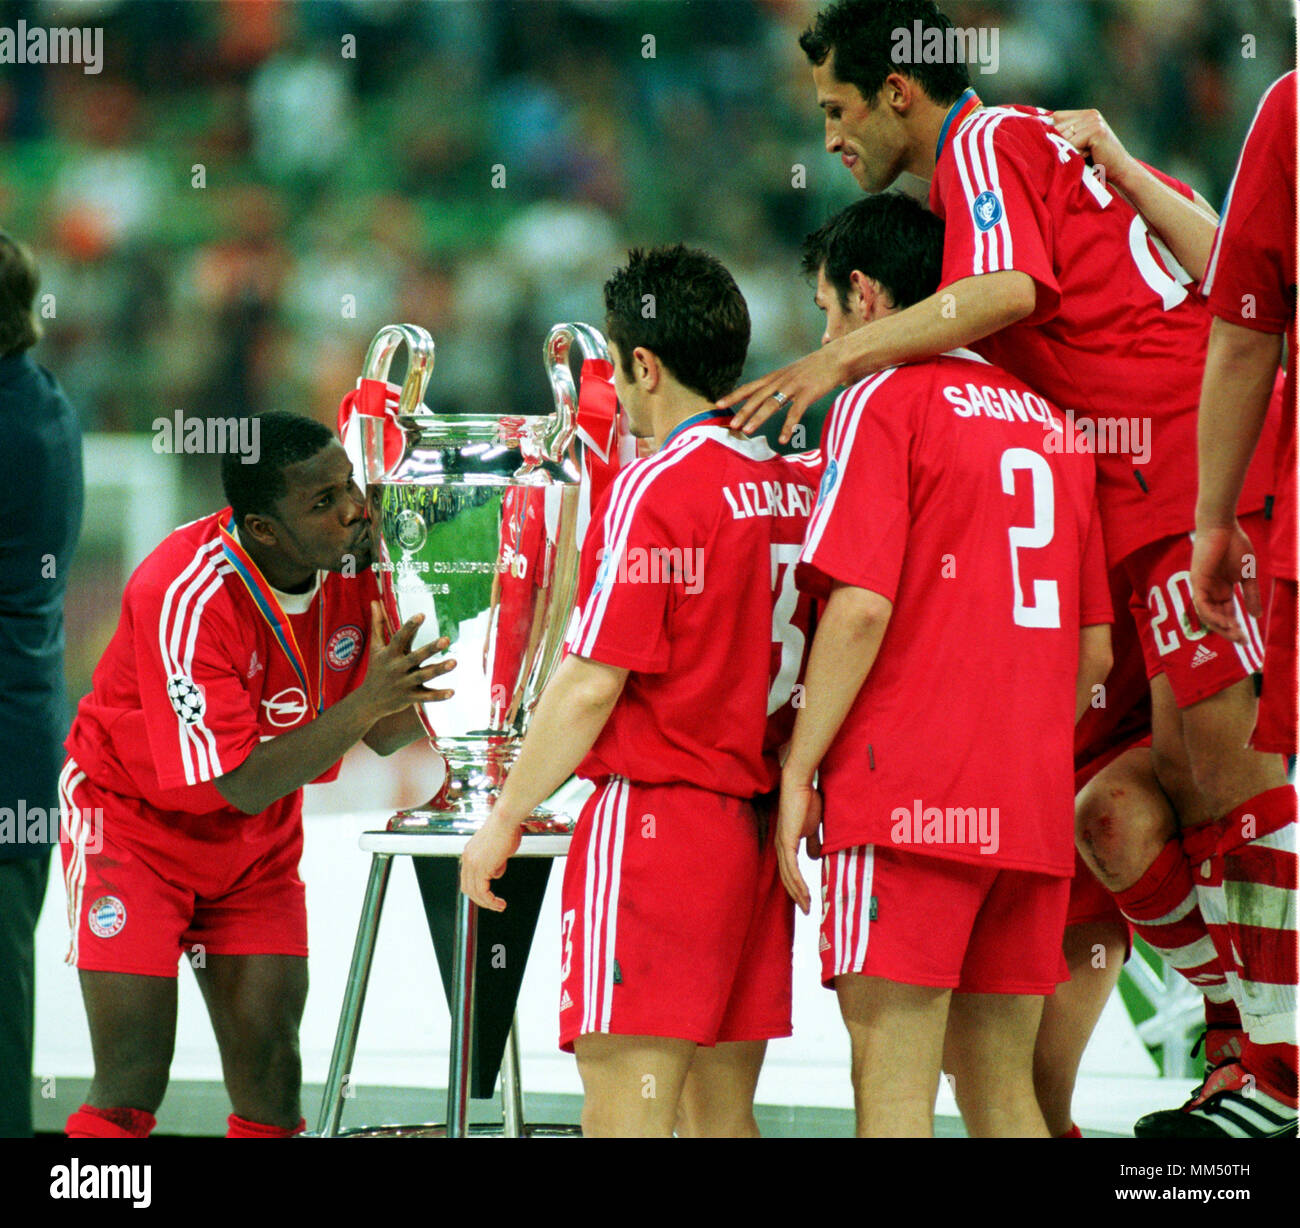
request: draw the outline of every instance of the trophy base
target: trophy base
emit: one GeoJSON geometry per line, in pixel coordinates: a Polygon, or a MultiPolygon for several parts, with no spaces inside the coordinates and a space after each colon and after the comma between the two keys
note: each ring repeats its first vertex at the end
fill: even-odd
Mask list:
{"type": "MultiPolygon", "coordinates": [[[[387,823],[387,831],[408,834],[449,835],[472,835],[478,832],[489,816],[491,807],[467,807],[463,810],[454,804],[449,808],[412,808],[397,812],[387,823]]],[[[571,835],[576,824],[572,818],[538,808],[522,825],[523,834],[544,834],[571,835]]]]}
{"type": "MultiPolygon", "coordinates": [[[[437,795],[422,806],[400,810],[387,824],[388,832],[440,835],[474,835],[489,818],[504,781],[518,754],[521,738],[481,731],[435,743],[446,764],[446,778],[437,795]]],[[[568,835],[572,833],[576,819],[539,807],[523,824],[524,834],[568,835]]]]}

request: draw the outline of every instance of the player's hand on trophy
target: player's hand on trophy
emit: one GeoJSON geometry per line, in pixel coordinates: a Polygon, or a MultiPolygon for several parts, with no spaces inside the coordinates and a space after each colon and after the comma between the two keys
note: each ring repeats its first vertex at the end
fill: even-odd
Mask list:
{"type": "Polygon", "coordinates": [[[508,859],[519,849],[523,828],[516,822],[503,820],[495,812],[466,845],[461,857],[460,890],[479,906],[500,912],[506,908],[506,902],[493,893],[489,881],[503,876],[508,859]]]}
{"type": "Polygon", "coordinates": [[[1120,181],[1135,161],[1116,136],[1100,113],[1093,109],[1057,111],[1052,114],[1053,124],[1060,135],[1111,177],[1120,181]]]}
{"type": "Polygon", "coordinates": [[[452,670],[457,662],[453,659],[426,665],[427,658],[436,653],[446,651],[450,645],[449,638],[443,637],[418,649],[411,648],[413,641],[424,619],[424,615],[416,615],[404,623],[386,643],[382,610],[378,602],[371,602],[371,621],[370,656],[365,678],[357,693],[363,695],[378,719],[405,709],[412,704],[442,701],[451,698],[455,691],[427,688],[426,683],[452,670]]]}
{"type": "Polygon", "coordinates": [[[795,781],[782,777],[775,844],[781,878],[788,893],[806,916],[809,912],[811,900],[809,890],[798,866],[798,848],[801,840],[806,840],[809,857],[819,858],[821,854],[819,831],[822,817],[822,797],[812,782],[795,781]]]}
{"type": "Polygon", "coordinates": [[[1197,615],[1208,629],[1236,643],[1245,642],[1245,633],[1237,614],[1235,586],[1240,585],[1246,610],[1256,618],[1263,618],[1263,611],[1258,579],[1258,558],[1251,542],[1237,521],[1230,527],[1198,528],[1195,534],[1190,572],[1193,601],[1197,615]]]}
{"type": "Polygon", "coordinates": [[[778,410],[784,409],[786,415],[779,437],[782,444],[794,441],[796,448],[812,447],[813,441],[795,437],[795,430],[804,414],[813,403],[845,382],[848,377],[842,367],[843,339],[829,343],[814,353],[757,380],[744,384],[717,402],[720,409],[729,409],[738,405],[730,425],[751,434],[778,410]]]}

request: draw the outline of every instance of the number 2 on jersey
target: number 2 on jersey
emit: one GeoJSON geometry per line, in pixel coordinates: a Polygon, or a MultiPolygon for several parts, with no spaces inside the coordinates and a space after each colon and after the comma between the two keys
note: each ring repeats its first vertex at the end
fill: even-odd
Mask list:
{"type": "Polygon", "coordinates": [[[1033,523],[1029,526],[1009,526],[1009,533],[1013,590],[1013,620],[1016,625],[1033,628],[1060,628],[1059,589],[1056,580],[1035,579],[1033,583],[1033,605],[1026,605],[1020,577],[1020,550],[1043,548],[1051,542],[1054,534],[1054,486],[1050,465],[1040,454],[1024,448],[1010,448],[1002,454],[1000,467],[1003,493],[1015,495],[1017,471],[1028,471],[1032,491],[1033,523]]]}

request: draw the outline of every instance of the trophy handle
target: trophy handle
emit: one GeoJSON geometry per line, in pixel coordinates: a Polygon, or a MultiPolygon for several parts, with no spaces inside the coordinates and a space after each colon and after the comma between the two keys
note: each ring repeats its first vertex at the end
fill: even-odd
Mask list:
{"type": "Polygon", "coordinates": [[[397,414],[412,414],[421,405],[434,364],[435,345],[430,335],[425,329],[413,324],[385,325],[375,336],[368,350],[363,368],[363,378],[386,381],[394,353],[402,342],[406,342],[408,353],[408,365],[397,409],[397,414]]]}
{"type": "Polygon", "coordinates": [[[544,342],[543,357],[555,403],[555,410],[540,431],[540,442],[543,455],[552,462],[559,462],[568,452],[577,431],[578,419],[578,395],[569,362],[571,349],[576,344],[584,359],[611,360],[603,334],[585,323],[558,323],[550,329],[544,342]]]}

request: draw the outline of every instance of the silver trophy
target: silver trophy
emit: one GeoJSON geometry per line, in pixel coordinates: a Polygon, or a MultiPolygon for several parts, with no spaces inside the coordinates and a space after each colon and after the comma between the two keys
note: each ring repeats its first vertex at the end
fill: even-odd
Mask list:
{"type": "MultiPolygon", "coordinates": [[[[379,585],[390,633],[417,613],[425,615],[416,646],[447,636],[457,669],[431,685],[455,688],[453,699],[417,709],[448,769],[442,789],[426,806],[397,813],[388,830],[454,834],[473,833],[486,819],[517,753],[535,704],[559,659],[575,599],[578,570],[577,531],[581,474],[575,386],[569,363],[574,344],[586,358],[608,358],[604,338],[583,324],[556,325],[547,338],[543,352],[557,407],[548,418],[433,415],[421,404],[433,363],[433,341],[424,330],[409,324],[382,328],[368,349],[364,377],[384,381],[396,349],[405,341],[409,360],[395,421],[368,415],[360,419],[362,459],[379,585]]],[[[524,826],[527,832],[570,831],[573,819],[539,810],[524,826]]]]}

